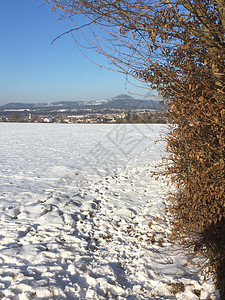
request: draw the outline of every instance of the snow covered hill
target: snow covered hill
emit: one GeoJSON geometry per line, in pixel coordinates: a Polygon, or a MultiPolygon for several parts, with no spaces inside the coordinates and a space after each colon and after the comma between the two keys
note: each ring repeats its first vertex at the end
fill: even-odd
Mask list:
{"type": "Polygon", "coordinates": [[[170,230],[165,210],[167,203],[166,196],[171,188],[161,178],[158,182],[151,176],[155,168],[159,168],[164,146],[163,142],[154,143],[166,129],[161,125],[127,125],[123,124],[113,125],[17,124],[0,122],[0,299],[103,299],[185,299],[189,300],[200,299],[216,299],[212,282],[202,282],[199,271],[186,263],[188,259],[183,250],[169,242],[167,236],[170,230]]]}

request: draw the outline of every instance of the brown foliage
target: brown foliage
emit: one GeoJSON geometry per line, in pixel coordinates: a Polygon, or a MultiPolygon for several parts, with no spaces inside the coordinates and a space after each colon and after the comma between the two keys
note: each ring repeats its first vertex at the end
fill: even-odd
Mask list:
{"type": "Polygon", "coordinates": [[[184,292],[185,290],[185,286],[182,282],[178,282],[176,283],[171,283],[170,286],[171,286],[170,288],[170,292],[174,295],[175,295],[180,292],[184,292]]]}
{"type": "Polygon", "coordinates": [[[179,239],[186,246],[195,246],[194,250],[209,259],[210,272],[212,270],[219,281],[224,280],[225,270],[225,192],[225,165],[224,161],[225,151],[225,126],[223,113],[224,105],[221,100],[221,93],[215,91],[213,98],[208,99],[203,97],[193,105],[191,98],[182,105],[182,101],[173,104],[174,116],[177,125],[171,130],[168,136],[168,151],[172,153],[170,157],[173,163],[168,168],[168,172],[171,176],[172,182],[177,184],[177,191],[170,196],[171,205],[170,210],[173,216],[173,221],[174,237],[179,239]],[[182,110],[182,114],[188,116],[190,113],[190,120],[188,123],[186,118],[182,118],[180,114],[176,114],[176,110],[182,110]]]}

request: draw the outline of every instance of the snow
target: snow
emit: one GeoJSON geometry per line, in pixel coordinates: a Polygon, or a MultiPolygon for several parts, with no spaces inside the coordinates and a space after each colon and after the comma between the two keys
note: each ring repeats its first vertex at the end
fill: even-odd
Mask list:
{"type": "Polygon", "coordinates": [[[164,146],[163,142],[155,142],[166,129],[166,126],[142,124],[138,125],[60,124],[28,124],[0,123],[0,298],[20,300],[31,299],[163,299],[216,299],[212,281],[203,282],[199,271],[187,263],[188,257],[184,250],[170,243],[167,237],[170,228],[165,210],[167,203],[166,196],[171,188],[161,177],[157,182],[152,176],[152,172],[160,167],[164,146]]]}

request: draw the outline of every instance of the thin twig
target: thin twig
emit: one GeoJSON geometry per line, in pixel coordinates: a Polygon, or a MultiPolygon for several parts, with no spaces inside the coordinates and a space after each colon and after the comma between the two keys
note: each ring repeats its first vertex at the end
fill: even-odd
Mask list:
{"type": "Polygon", "coordinates": [[[61,34],[54,39],[51,43],[52,46],[54,42],[58,39],[67,34],[71,33],[71,32],[79,30],[85,27],[89,26],[97,21],[99,18],[96,19],[88,23],[84,24],[79,27],[71,29],[61,34]]]}

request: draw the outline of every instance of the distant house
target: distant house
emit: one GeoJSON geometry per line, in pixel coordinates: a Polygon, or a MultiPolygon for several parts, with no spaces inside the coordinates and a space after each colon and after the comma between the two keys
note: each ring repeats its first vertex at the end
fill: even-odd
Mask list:
{"type": "Polygon", "coordinates": [[[53,121],[51,117],[47,117],[43,119],[44,123],[51,123],[53,121]]]}

